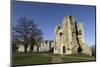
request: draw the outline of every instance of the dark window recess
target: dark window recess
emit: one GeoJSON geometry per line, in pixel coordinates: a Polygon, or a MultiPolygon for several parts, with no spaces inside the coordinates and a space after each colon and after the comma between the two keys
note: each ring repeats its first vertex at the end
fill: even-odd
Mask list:
{"type": "Polygon", "coordinates": [[[76,33],[74,32],[73,30],[72,34],[76,33]]]}
{"type": "Polygon", "coordinates": [[[63,53],[66,53],[66,48],[67,47],[63,46],[63,53]]]}
{"type": "Polygon", "coordinates": [[[46,43],[47,45],[47,40],[46,43]]]}
{"type": "Polygon", "coordinates": [[[82,32],[80,31],[78,31],[78,35],[82,35],[82,32]]]}
{"type": "Polygon", "coordinates": [[[70,50],[70,48],[66,49],[69,50],[70,50]]]}
{"type": "Polygon", "coordinates": [[[58,26],[58,29],[60,29],[60,26],[58,26]]]}
{"type": "Polygon", "coordinates": [[[60,36],[62,36],[62,33],[60,33],[60,36]]]}

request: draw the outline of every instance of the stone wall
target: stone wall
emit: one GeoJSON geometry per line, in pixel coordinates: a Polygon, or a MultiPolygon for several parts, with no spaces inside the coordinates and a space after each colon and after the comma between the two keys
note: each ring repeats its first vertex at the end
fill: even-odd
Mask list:
{"type": "Polygon", "coordinates": [[[55,39],[54,40],[55,44],[53,45],[55,45],[54,50],[54,54],[67,54],[65,55],[70,54],[75,54],[82,53],[86,54],[91,55],[91,50],[89,46],[88,48],[88,46],[85,42],[84,37],[83,24],[82,23],[78,23],[76,22],[74,17],[70,16],[65,16],[62,22],[62,25],[60,26],[56,26],[55,29],[55,39]]]}
{"type": "MultiPolygon", "coordinates": [[[[48,40],[44,40],[44,42],[43,40],[39,48],[39,52],[46,52],[51,51],[49,50],[53,48],[52,44],[53,46],[53,41],[48,40]],[[51,47],[51,48],[50,49],[50,47],[51,47]]],[[[21,44],[18,45],[18,50],[16,51],[20,52],[24,52],[24,46],[21,44]]],[[[33,52],[37,52],[37,46],[35,44],[33,52]]],[[[30,44],[27,48],[27,52],[30,52],[30,44]]]]}

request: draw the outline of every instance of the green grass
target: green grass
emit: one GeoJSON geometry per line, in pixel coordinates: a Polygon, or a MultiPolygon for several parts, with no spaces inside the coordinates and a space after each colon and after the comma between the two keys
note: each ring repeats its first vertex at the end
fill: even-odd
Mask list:
{"type": "Polygon", "coordinates": [[[72,55],[68,55],[62,56],[63,62],[81,62],[86,61],[84,62],[89,61],[95,61],[96,60],[95,57],[83,54],[76,54],[72,55]]]}
{"type": "Polygon", "coordinates": [[[53,56],[58,57],[58,56],[64,61],[61,63],[66,62],[76,62],[89,61],[95,61],[95,57],[90,56],[82,54],[78,54],[68,55],[61,55],[50,53],[42,52],[44,53],[39,53],[35,52],[37,53],[13,53],[12,56],[12,64],[15,65],[21,65],[34,64],[44,64],[51,63],[52,59],[53,56]]]}
{"type": "Polygon", "coordinates": [[[40,53],[15,53],[17,54],[13,54],[13,58],[12,61],[13,65],[21,65],[34,64],[41,64],[50,63],[51,61],[51,57],[47,56],[40,55],[42,54],[40,53]]]}

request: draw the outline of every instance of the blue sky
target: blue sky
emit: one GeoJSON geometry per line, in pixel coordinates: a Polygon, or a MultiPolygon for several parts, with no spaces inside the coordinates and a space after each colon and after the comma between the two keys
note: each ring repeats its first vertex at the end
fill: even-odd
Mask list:
{"type": "Polygon", "coordinates": [[[95,22],[96,24],[95,19],[95,7],[93,6],[83,6],[79,5],[81,6],[76,5],[60,4],[52,4],[42,3],[30,2],[26,2],[14,1],[12,4],[12,19],[13,25],[16,25],[18,23],[18,19],[21,17],[26,17],[30,19],[33,19],[36,24],[38,24],[40,29],[42,30],[44,39],[47,40],[53,40],[54,38],[54,29],[56,25],[60,25],[62,22],[63,17],[66,15],[66,16],[69,15],[74,16],[77,22],[83,22],[84,26],[84,30],[85,40],[86,42],[89,46],[94,45],[95,45],[95,22]]]}

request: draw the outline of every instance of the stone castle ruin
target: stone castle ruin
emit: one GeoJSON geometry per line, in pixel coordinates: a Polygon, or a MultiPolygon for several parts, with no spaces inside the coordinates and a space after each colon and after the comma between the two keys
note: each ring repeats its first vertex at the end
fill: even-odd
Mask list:
{"type": "MultiPolygon", "coordinates": [[[[45,40],[42,42],[41,43],[39,48],[39,52],[47,52],[51,51],[55,54],[67,55],[70,54],[77,54],[81,53],[89,55],[92,55],[91,48],[89,47],[88,46],[85,42],[84,37],[83,24],[81,23],[77,23],[74,18],[75,17],[70,16],[66,16],[63,18],[62,25],[60,26],[56,26],[55,29],[55,33],[54,33],[55,35],[54,40],[50,41],[52,40],[45,40]]],[[[20,44],[18,47],[18,52],[24,52],[24,46],[20,44]]],[[[35,45],[33,52],[36,52],[37,45],[36,47],[35,45]]],[[[30,44],[27,49],[28,52],[30,52],[30,44]]]]}
{"type": "Polygon", "coordinates": [[[88,46],[85,42],[84,37],[83,24],[82,23],[78,23],[76,22],[74,17],[70,16],[66,16],[63,18],[62,25],[60,26],[56,26],[55,28],[55,32],[54,47],[54,54],[63,54],[61,55],[65,54],[63,55],[74,54],[82,53],[85,54],[92,55],[91,50],[90,46],[89,48],[88,46]]]}
{"type": "MultiPolygon", "coordinates": [[[[39,50],[39,52],[49,52],[53,50],[53,46],[51,45],[53,45],[53,41],[51,40],[43,40],[40,45],[39,50]]],[[[24,52],[24,46],[21,44],[18,45],[18,50],[16,51],[20,52],[24,52]]],[[[32,52],[37,52],[37,46],[35,44],[34,47],[32,48],[34,48],[32,52]]],[[[30,52],[30,46],[31,48],[30,44],[27,49],[27,52],[30,52]]]]}

